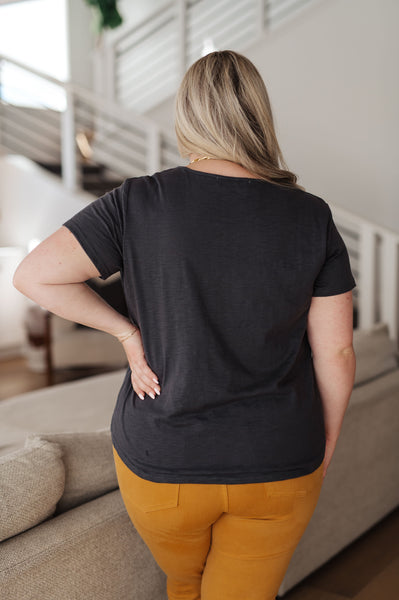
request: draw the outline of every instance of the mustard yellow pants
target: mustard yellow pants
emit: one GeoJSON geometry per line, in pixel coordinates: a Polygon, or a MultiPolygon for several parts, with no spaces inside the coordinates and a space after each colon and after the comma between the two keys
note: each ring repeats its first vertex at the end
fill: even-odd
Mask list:
{"type": "Polygon", "coordinates": [[[277,594],[293,553],[307,526],[317,504],[323,481],[323,463],[311,474],[295,478],[263,483],[231,484],[158,483],[142,479],[128,468],[113,448],[117,476],[122,498],[130,519],[161,569],[167,575],[167,592],[169,600],[274,600],[277,594]]]}

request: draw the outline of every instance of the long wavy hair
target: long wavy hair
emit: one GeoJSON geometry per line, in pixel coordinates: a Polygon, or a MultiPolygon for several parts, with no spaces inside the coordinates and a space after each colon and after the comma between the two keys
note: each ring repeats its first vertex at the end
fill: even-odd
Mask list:
{"type": "Polygon", "coordinates": [[[174,112],[175,130],[180,155],[185,159],[191,153],[232,161],[241,165],[260,179],[286,187],[305,190],[297,183],[297,176],[289,170],[285,162],[277,140],[271,107],[265,84],[258,70],[248,58],[241,54],[231,50],[222,50],[209,53],[196,61],[188,68],[181,82],[175,98],[174,112]]]}

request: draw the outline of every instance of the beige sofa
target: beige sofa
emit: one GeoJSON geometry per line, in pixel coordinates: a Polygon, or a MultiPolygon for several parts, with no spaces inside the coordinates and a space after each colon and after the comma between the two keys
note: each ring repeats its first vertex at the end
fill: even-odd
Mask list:
{"type": "MultiPolygon", "coordinates": [[[[2,508],[0,517],[0,588],[6,600],[166,600],[166,579],[127,516],[118,487],[113,461],[109,427],[112,413],[125,370],[117,371],[16,396],[0,403],[0,491],[2,508]]],[[[293,556],[279,591],[279,597],[332,557],[397,507],[399,503],[398,441],[399,437],[399,375],[398,358],[385,326],[381,325],[368,332],[355,332],[357,367],[356,383],[332,461],[313,517],[293,556]]]]}

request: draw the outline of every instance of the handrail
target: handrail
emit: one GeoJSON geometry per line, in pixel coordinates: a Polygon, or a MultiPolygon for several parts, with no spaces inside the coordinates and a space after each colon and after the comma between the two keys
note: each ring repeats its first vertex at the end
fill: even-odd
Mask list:
{"type": "Polygon", "coordinates": [[[121,42],[130,37],[137,31],[149,24],[157,17],[166,12],[177,3],[173,0],[172,1],[156,9],[146,18],[139,23],[126,30],[122,32],[120,36],[114,38],[111,43],[112,46],[116,46],[121,42]]]}
{"type": "Polygon", "coordinates": [[[388,227],[380,225],[369,220],[355,213],[341,207],[337,205],[333,205],[332,211],[338,217],[346,220],[357,226],[362,227],[360,226],[372,227],[375,234],[382,236],[391,235],[397,238],[399,244],[399,236],[398,232],[388,227]]]}
{"type": "Polygon", "coordinates": [[[77,168],[77,151],[75,133],[78,128],[88,128],[95,132],[95,154],[100,162],[122,176],[131,171],[135,173],[153,172],[161,169],[163,164],[167,165],[169,161],[168,153],[163,148],[168,145],[176,150],[176,163],[179,159],[176,142],[170,132],[147,117],[137,114],[134,110],[124,107],[110,99],[105,99],[75,83],[60,80],[10,57],[0,53],[0,69],[3,65],[10,64],[39,79],[44,82],[53,84],[65,93],[65,110],[50,109],[56,122],[53,128],[48,122],[49,107],[40,103],[43,110],[37,111],[32,108],[33,114],[29,112],[29,107],[19,107],[8,103],[3,97],[0,101],[3,110],[0,114],[0,145],[7,149],[33,157],[42,162],[51,162],[61,160],[63,181],[67,188],[73,190],[80,186],[77,168]],[[126,153],[127,160],[117,159],[117,154],[114,150],[117,143],[132,150],[126,153]],[[26,124],[23,139],[17,134],[21,129],[20,120],[26,124]],[[42,147],[37,133],[38,125],[47,137],[41,137],[42,147]],[[49,155],[49,161],[44,160],[45,155],[49,155]],[[54,151],[50,152],[50,145],[54,146],[54,151]]]}
{"type": "MultiPolygon", "coordinates": [[[[126,108],[115,102],[108,99],[99,98],[95,93],[74,83],[72,84],[68,84],[69,89],[79,97],[82,98],[97,108],[102,109],[106,112],[114,113],[115,118],[122,120],[124,119],[131,124],[132,117],[136,119],[134,126],[143,131],[144,133],[148,131],[148,127],[150,127],[154,124],[152,120],[145,116],[137,114],[134,110],[126,108]]],[[[161,126],[160,129],[164,129],[161,126]]]]}
{"type": "MultiPolygon", "coordinates": [[[[120,116],[131,122],[132,117],[137,119],[135,126],[146,132],[149,127],[154,126],[154,122],[149,118],[136,112],[132,109],[124,107],[117,103],[110,100],[105,100],[97,96],[94,92],[79,85],[74,82],[61,80],[49,75],[42,71],[25,64],[4,54],[0,53],[0,63],[3,61],[8,62],[40,78],[59,86],[65,90],[69,90],[83,98],[97,107],[114,113],[116,118],[120,116]]],[[[167,136],[170,136],[169,131],[159,125],[159,129],[167,136]]]]}
{"type": "MultiPolygon", "coordinates": [[[[377,322],[387,323],[391,339],[395,342],[396,350],[399,351],[399,234],[391,229],[373,222],[335,205],[330,205],[337,228],[350,229],[351,233],[356,235],[355,243],[358,256],[357,272],[355,276],[357,283],[354,293],[359,315],[358,327],[362,329],[369,329],[377,322]]],[[[345,239],[344,231],[341,236],[345,239]]]]}
{"type": "Polygon", "coordinates": [[[43,71],[30,66],[23,63],[0,52],[0,62],[5,61],[10,63],[22,69],[22,70],[29,71],[30,73],[48,81],[48,82],[53,83],[62,87],[66,87],[68,84],[68,82],[59,79],[55,77],[49,75],[43,71]]]}

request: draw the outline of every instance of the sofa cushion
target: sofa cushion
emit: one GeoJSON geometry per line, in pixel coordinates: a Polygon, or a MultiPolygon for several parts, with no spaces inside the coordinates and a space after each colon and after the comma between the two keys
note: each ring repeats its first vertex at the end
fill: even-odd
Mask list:
{"type": "Polygon", "coordinates": [[[65,470],[65,483],[64,492],[56,507],[55,515],[61,513],[118,488],[118,484],[114,462],[110,429],[109,427],[86,432],[64,432],[31,434],[43,440],[57,443],[63,451],[63,459],[65,470]]]}
{"type": "Polygon", "coordinates": [[[393,370],[398,369],[398,356],[395,350],[395,344],[390,338],[387,324],[383,323],[379,323],[367,330],[354,330],[353,340],[353,344],[356,356],[356,363],[355,386],[359,386],[393,370]]]}
{"type": "Polygon", "coordinates": [[[64,491],[65,474],[61,447],[55,443],[33,437],[26,440],[25,447],[0,457],[0,503],[1,507],[0,516],[0,542],[35,526],[54,514],[56,506],[64,491]]]}
{"type": "Polygon", "coordinates": [[[126,373],[126,368],[113,372],[100,374],[23,393],[0,402],[0,455],[7,454],[12,451],[23,447],[27,436],[37,432],[93,431],[102,428],[109,427],[118,393],[126,373]]]}
{"type": "Polygon", "coordinates": [[[131,522],[118,489],[57,516],[21,535],[3,542],[0,554],[0,597],[5,600],[166,600],[166,577],[155,561],[151,553],[131,522]]]}

